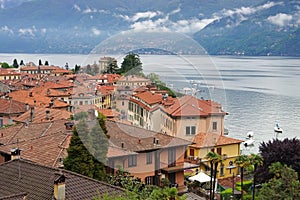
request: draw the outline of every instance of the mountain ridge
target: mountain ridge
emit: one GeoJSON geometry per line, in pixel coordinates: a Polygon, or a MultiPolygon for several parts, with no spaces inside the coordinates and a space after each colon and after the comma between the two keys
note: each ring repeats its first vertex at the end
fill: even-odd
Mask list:
{"type": "Polygon", "coordinates": [[[300,4],[296,1],[277,1],[255,0],[250,2],[243,0],[229,0],[225,2],[220,0],[212,2],[201,0],[193,2],[186,0],[174,0],[170,1],[160,0],[155,1],[151,0],[112,0],[108,2],[104,0],[92,0],[87,2],[82,0],[65,0],[59,1],[49,0],[18,0],[8,1],[2,0],[0,15],[1,20],[0,25],[0,52],[11,53],[90,53],[97,45],[111,37],[120,34],[124,31],[140,31],[175,32],[187,35],[199,43],[209,54],[218,55],[234,55],[238,54],[251,55],[281,55],[300,56],[299,41],[300,9],[300,4]],[[279,18],[283,24],[276,24],[279,18]],[[285,16],[286,21],[282,20],[285,16]]]}

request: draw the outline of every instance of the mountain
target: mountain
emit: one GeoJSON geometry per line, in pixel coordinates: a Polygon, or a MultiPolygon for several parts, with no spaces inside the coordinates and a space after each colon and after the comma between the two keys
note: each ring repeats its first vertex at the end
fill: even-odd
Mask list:
{"type": "Polygon", "coordinates": [[[226,16],[215,21],[207,26],[203,29],[194,34],[194,39],[200,43],[210,54],[221,54],[230,55],[234,54],[239,55],[258,55],[263,56],[268,55],[291,56],[300,56],[300,1],[282,1],[278,2],[266,2],[251,9],[236,10],[226,16]]]}
{"type": "Polygon", "coordinates": [[[236,54],[243,53],[247,55],[299,55],[299,45],[300,6],[297,1],[280,1],[252,0],[216,0],[212,1],[202,0],[193,1],[187,0],[93,0],[86,1],[82,0],[0,0],[0,52],[27,53],[93,53],[103,52],[108,53],[112,50],[115,54],[119,49],[153,49],[157,46],[162,49],[156,52],[187,53],[193,53],[192,47],[196,47],[196,44],[191,45],[194,41],[201,49],[202,47],[210,54],[236,54]],[[135,33],[124,36],[124,30],[135,33]],[[169,49],[170,43],[173,48],[169,49]]]}

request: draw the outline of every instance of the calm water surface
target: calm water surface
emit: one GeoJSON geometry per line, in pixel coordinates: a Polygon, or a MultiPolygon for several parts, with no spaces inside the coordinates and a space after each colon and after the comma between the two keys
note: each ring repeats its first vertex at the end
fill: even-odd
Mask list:
{"type": "MultiPolygon", "coordinates": [[[[253,147],[243,148],[244,153],[257,153],[260,143],[264,141],[266,142],[276,137],[280,139],[287,137],[292,138],[300,136],[300,58],[280,57],[251,57],[207,56],[169,56],[141,55],[140,57],[143,64],[144,73],[149,73],[154,72],[160,75],[160,78],[176,91],[186,91],[183,89],[199,87],[200,92],[195,93],[198,97],[209,98],[222,103],[224,110],[229,113],[225,120],[225,125],[229,130],[229,136],[235,138],[244,140],[248,131],[253,131],[254,135],[255,143],[253,147]],[[273,129],[275,123],[279,123],[284,131],[282,134],[275,135],[273,129]]],[[[30,61],[37,63],[40,58],[43,62],[47,60],[50,64],[64,66],[67,61],[72,68],[76,64],[82,65],[97,63],[100,57],[105,55],[76,55],[62,54],[56,55],[38,54],[0,54],[0,61],[4,61],[11,64],[16,57],[18,61],[22,60],[26,63],[30,61]]],[[[118,59],[118,65],[122,62],[124,55],[112,56],[118,59]]]]}

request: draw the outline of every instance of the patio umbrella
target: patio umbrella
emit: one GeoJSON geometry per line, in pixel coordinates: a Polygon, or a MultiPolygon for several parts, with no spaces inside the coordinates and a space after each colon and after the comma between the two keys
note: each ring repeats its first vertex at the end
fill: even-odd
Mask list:
{"type": "Polygon", "coordinates": [[[199,173],[195,175],[188,178],[190,181],[197,181],[201,183],[206,182],[210,182],[210,178],[211,180],[210,176],[206,175],[204,172],[200,171],[199,173]]]}

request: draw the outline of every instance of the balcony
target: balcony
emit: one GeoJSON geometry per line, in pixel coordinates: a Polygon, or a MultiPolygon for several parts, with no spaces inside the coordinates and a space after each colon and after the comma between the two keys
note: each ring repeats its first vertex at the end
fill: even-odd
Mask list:
{"type": "Polygon", "coordinates": [[[160,162],[160,167],[162,171],[162,172],[166,173],[170,173],[182,171],[186,169],[190,169],[196,168],[200,167],[196,164],[191,163],[187,162],[175,162],[170,164],[166,163],[160,162]]]}

